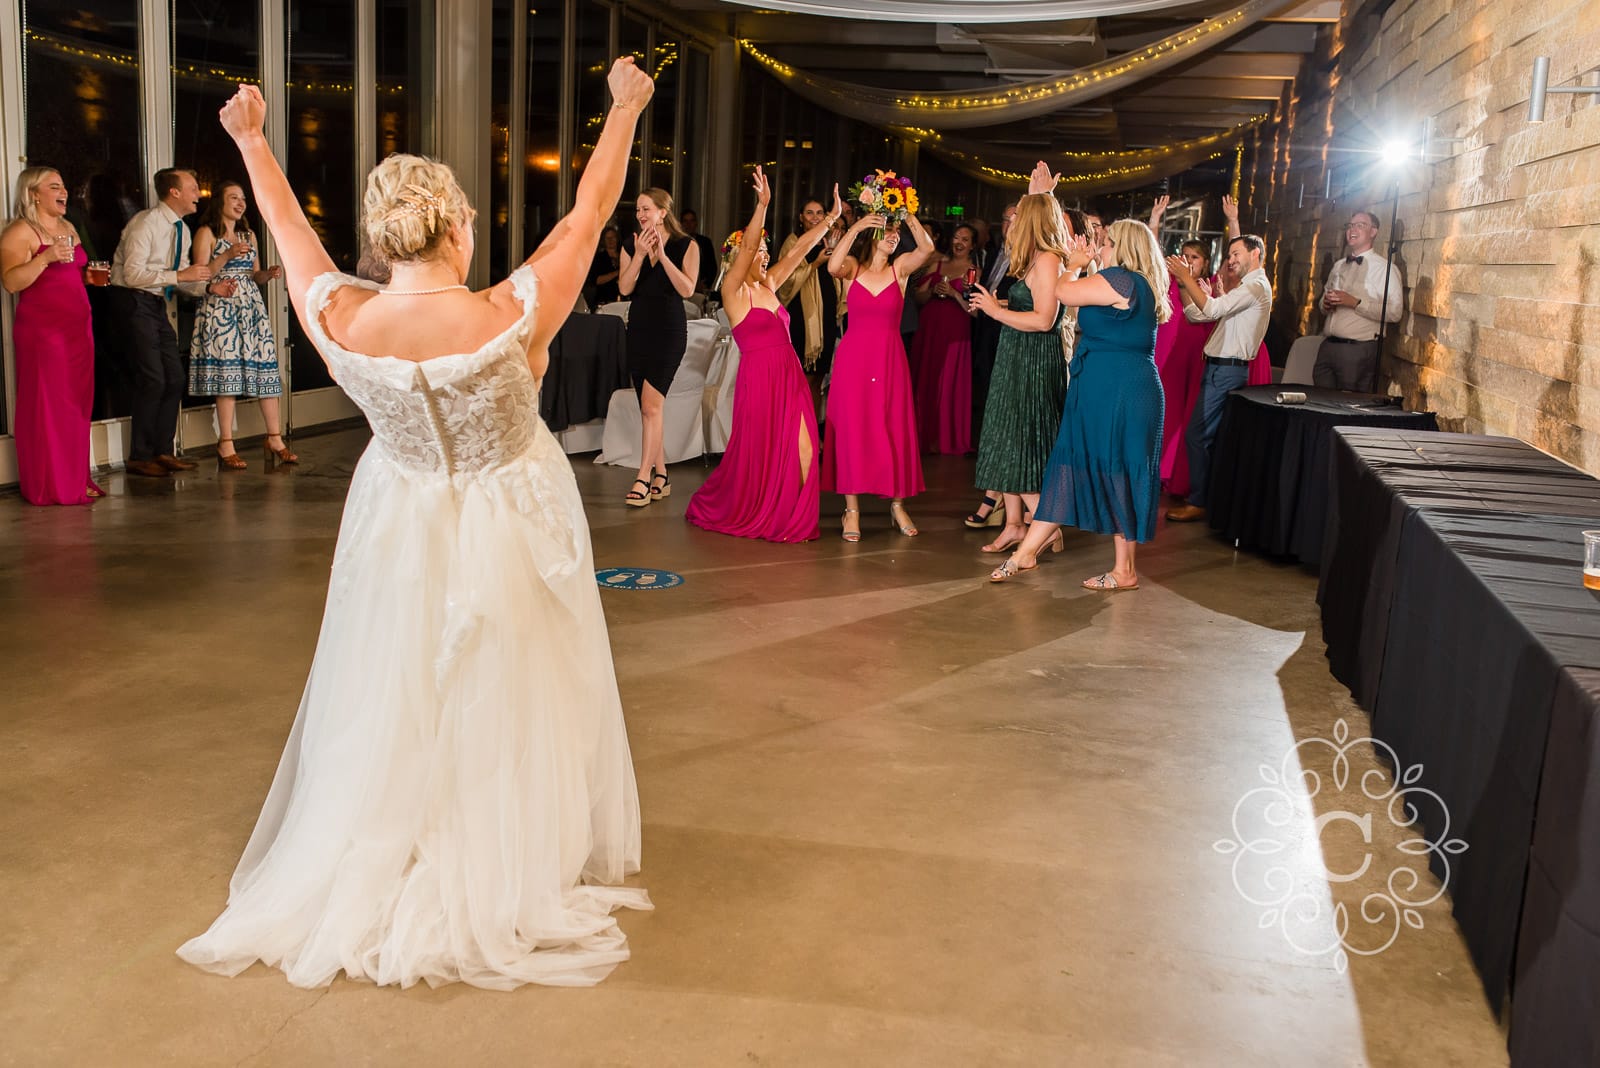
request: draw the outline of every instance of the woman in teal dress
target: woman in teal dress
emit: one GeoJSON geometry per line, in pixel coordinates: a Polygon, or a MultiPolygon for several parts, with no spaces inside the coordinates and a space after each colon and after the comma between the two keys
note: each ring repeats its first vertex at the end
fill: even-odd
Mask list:
{"type": "Polygon", "coordinates": [[[1002,325],[980,438],[974,482],[980,489],[1004,494],[1005,528],[983,551],[1000,552],[1024,540],[1023,505],[1033,510],[1044,478],[1046,462],[1059,425],[1069,375],[1060,330],[1065,311],[1056,298],[1056,288],[1070,241],[1058,203],[1050,193],[1024,195],[1006,240],[1011,276],[1019,280],[1010,286],[1007,308],[1001,308],[993,294],[979,285],[971,288],[968,305],[1002,325]]]}
{"type": "MultiPolygon", "coordinates": [[[[1154,358],[1157,325],[1171,318],[1168,275],[1154,235],[1144,223],[1121,219],[1109,229],[1108,266],[1092,277],[1059,282],[1055,294],[1064,306],[1078,307],[1079,339],[1070,368],[1071,380],[1055,445],[1050,455],[1034,522],[1010,559],[991,574],[991,581],[1002,582],[1036,566],[1036,554],[1063,525],[1114,536],[1114,568],[1082,583],[1088,589],[1111,591],[1136,589],[1135,544],[1153,540],[1160,495],[1160,451],[1165,402],[1154,358]]],[[[1075,251],[1068,262],[1069,271],[1085,262],[1086,253],[1075,251]]]]}

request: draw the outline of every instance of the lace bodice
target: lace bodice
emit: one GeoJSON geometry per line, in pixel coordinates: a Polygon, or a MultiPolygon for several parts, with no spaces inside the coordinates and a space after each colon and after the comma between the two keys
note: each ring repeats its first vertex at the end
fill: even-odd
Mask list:
{"type": "MultiPolygon", "coordinates": [[[[537,302],[537,276],[526,265],[511,275],[513,290],[525,306],[521,320],[474,352],[439,356],[420,362],[351,352],[330,339],[321,318],[332,291],[345,286],[378,289],[376,284],[334,272],[317,277],[308,291],[307,308],[313,341],[328,360],[338,384],[366,415],[376,440],[400,466],[422,473],[458,476],[488,472],[525,456],[540,443],[537,384],[526,359],[526,344],[537,302]]],[[[549,434],[543,434],[543,443],[553,443],[549,434]]]]}

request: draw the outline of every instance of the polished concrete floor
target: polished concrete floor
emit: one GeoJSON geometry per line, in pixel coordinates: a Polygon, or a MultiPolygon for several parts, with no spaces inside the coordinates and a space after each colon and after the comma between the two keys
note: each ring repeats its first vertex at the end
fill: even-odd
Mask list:
{"type": "Polygon", "coordinates": [[[709,535],[681,519],[704,467],[677,466],[672,499],[637,512],[620,504],[633,473],[578,460],[599,566],[646,565],[684,574],[675,590],[603,593],[641,788],[651,914],[622,913],[634,957],[594,990],[381,989],[345,981],[303,992],[260,966],[230,981],[184,966],[172,951],[214,918],[275,766],[311,659],[344,490],[365,432],[300,438],[301,467],[221,477],[209,470],[163,483],[109,477],[110,497],[90,508],[40,509],[0,497],[0,664],[4,665],[0,795],[0,1063],[26,1065],[532,1064],[547,1065],[1489,1065],[1505,1063],[1504,1044],[1443,897],[1417,908],[1413,922],[1352,923],[1341,970],[1332,906],[1359,906],[1413,858],[1395,847],[1405,837],[1354,784],[1373,756],[1355,744],[1347,789],[1332,786],[1333,748],[1364,735],[1366,720],[1327,671],[1309,574],[1233,551],[1194,527],[1164,529],[1142,557],[1143,589],[1109,597],[1077,586],[1109,564],[1106,540],[1076,534],[1035,572],[1002,587],[983,581],[992,562],[957,518],[974,504],[967,459],[930,459],[915,541],[891,532],[881,503],[869,504],[859,545],[839,541],[838,499],[826,499],[822,541],[786,547],[709,535]],[[1266,869],[1277,865],[1294,899],[1274,907],[1266,869]],[[1277,854],[1240,853],[1241,839],[1281,842],[1277,854]],[[1314,798],[1298,775],[1309,768],[1325,776],[1314,798]]]}

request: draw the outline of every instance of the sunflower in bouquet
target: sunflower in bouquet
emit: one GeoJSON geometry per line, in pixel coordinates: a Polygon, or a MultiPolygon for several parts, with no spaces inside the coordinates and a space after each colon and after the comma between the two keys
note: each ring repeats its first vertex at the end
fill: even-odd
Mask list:
{"type": "MultiPolygon", "coordinates": [[[[897,176],[894,172],[879,169],[853,185],[848,192],[851,201],[860,205],[869,214],[880,214],[896,225],[904,222],[908,216],[918,213],[920,206],[918,194],[910,177],[897,176]]],[[[883,233],[879,230],[875,232],[875,239],[880,239],[883,233]]]]}

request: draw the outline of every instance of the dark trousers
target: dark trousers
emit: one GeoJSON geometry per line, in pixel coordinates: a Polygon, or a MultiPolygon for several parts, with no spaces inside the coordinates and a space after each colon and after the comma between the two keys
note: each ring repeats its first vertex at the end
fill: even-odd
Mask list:
{"type": "Polygon", "coordinates": [[[987,316],[979,314],[973,317],[971,354],[972,440],[975,447],[980,439],[990,385],[996,357],[1001,325],[987,316]]]}
{"type": "Polygon", "coordinates": [[[1247,364],[1216,364],[1206,363],[1204,370],[1200,397],[1193,410],[1185,436],[1191,483],[1187,503],[1204,508],[1208,498],[1210,468],[1215,440],[1228,394],[1247,385],[1249,368],[1247,364]]]}
{"type": "Polygon", "coordinates": [[[1320,346],[1313,370],[1314,384],[1318,387],[1366,393],[1375,393],[1379,358],[1379,345],[1377,340],[1356,342],[1337,341],[1327,337],[1320,346]]]}
{"type": "Polygon", "coordinates": [[[133,370],[133,392],[131,437],[128,460],[145,461],[172,452],[180,406],[185,385],[176,336],[167,316],[165,302],[162,298],[139,290],[120,288],[117,292],[129,330],[129,349],[133,370]]]}

